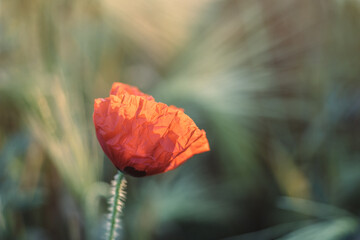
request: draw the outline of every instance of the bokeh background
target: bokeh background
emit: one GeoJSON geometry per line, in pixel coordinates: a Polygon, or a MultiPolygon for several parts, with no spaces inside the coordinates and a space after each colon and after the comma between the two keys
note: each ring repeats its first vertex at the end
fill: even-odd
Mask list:
{"type": "Polygon", "coordinates": [[[156,100],[181,107],[207,132],[212,152],[195,156],[179,168],[165,174],[139,179],[128,177],[127,199],[122,218],[122,239],[137,240],[219,239],[234,240],[280,239],[285,240],[345,240],[360,239],[360,0],[101,0],[0,0],[0,239],[58,240],[99,239],[104,235],[110,181],[117,171],[104,155],[96,139],[92,119],[94,98],[107,96],[112,83],[118,81],[137,86],[143,91],[154,96],[156,100]]]}

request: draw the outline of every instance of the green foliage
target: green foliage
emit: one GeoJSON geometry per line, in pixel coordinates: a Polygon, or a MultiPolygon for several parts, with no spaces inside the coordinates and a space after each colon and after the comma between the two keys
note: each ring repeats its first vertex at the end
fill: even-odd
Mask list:
{"type": "Polygon", "coordinates": [[[338,219],[330,221],[322,222],[310,225],[306,227],[296,230],[282,238],[280,238],[281,240],[314,239],[323,239],[334,240],[343,239],[349,236],[355,232],[358,226],[358,222],[353,219],[347,218],[342,219],[338,219]]]}

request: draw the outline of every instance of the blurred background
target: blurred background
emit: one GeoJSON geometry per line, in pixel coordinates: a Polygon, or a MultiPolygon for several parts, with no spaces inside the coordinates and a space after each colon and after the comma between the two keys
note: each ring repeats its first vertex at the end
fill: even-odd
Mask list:
{"type": "Polygon", "coordinates": [[[153,95],[157,101],[182,107],[207,134],[212,151],[195,156],[179,168],[165,174],[139,179],[128,177],[127,199],[123,214],[121,236],[128,240],[209,239],[242,240],[272,239],[293,240],[319,239],[324,240],[360,240],[360,0],[132,0],[56,0],[0,0],[0,239],[58,240],[101,239],[104,233],[110,182],[117,170],[104,155],[96,139],[92,118],[94,98],[108,96],[111,84],[116,81],[138,86],[143,92],[153,95]]]}

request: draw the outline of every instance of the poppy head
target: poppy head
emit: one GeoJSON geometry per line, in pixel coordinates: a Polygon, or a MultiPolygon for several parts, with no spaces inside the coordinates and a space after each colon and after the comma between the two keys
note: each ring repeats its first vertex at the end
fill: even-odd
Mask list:
{"type": "Polygon", "coordinates": [[[143,93],[135,87],[120,83],[114,83],[110,92],[110,96],[106,98],[101,98],[95,99],[93,119],[98,140],[104,152],[118,169],[130,175],[138,177],[153,175],[173,170],[195,154],[205,152],[210,150],[205,131],[199,129],[190,117],[185,114],[183,110],[174,106],[168,106],[164,103],[156,102],[152,96],[143,93]]]}

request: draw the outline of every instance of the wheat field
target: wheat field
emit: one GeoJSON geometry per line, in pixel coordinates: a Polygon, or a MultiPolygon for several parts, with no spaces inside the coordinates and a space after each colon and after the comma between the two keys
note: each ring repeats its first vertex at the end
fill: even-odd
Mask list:
{"type": "Polygon", "coordinates": [[[191,158],[179,168],[164,174],[143,178],[127,177],[127,197],[121,222],[120,238],[128,240],[178,240],[182,239],[271,240],[354,240],[360,238],[360,0],[172,0],[103,0],[32,0],[0,0],[0,239],[57,240],[102,239],[105,234],[106,216],[111,181],[117,170],[104,155],[96,138],[92,119],[94,99],[107,96],[112,82],[122,82],[136,86],[159,101],[181,107],[207,134],[212,151],[191,158]]]}

